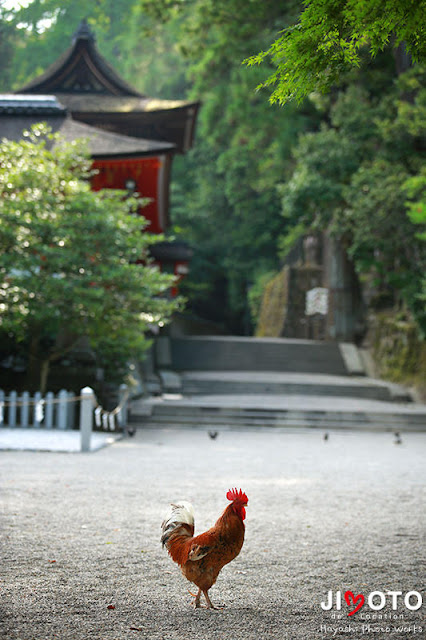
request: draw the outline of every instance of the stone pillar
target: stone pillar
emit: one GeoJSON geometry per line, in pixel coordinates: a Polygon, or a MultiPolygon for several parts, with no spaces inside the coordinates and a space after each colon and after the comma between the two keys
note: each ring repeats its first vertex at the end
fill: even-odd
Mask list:
{"type": "Polygon", "coordinates": [[[325,285],[329,290],[329,308],[326,326],[326,332],[328,339],[351,342],[355,339],[357,320],[361,312],[361,305],[358,282],[353,264],[349,259],[342,240],[334,237],[328,236],[325,242],[326,247],[325,254],[325,285]]]}

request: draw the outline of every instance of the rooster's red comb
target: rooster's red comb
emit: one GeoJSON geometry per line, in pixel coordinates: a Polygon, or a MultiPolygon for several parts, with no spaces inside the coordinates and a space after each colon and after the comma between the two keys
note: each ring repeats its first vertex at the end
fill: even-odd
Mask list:
{"type": "Polygon", "coordinates": [[[229,490],[226,495],[227,499],[231,501],[237,501],[245,505],[248,501],[248,499],[245,493],[244,494],[240,488],[239,491],[235,488],[229,490]]]}

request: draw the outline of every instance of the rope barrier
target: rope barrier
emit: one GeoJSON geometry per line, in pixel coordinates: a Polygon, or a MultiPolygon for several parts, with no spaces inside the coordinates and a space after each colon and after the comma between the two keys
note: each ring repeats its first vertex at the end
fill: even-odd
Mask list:
{"type": "Polygon", "coordinates": [[[116,415],[120,414],[124,407],[129,397],[129,392],[127,389],[120,402],[114,409],[110,411],[106,411],[99,403],[94,392],[92,397],[94,406],[95,425],[98,427],[104,426],[102,427],[105,429],[109,428],[112,432],[115,428],[115,424],[114,419],[116,415]]]}
{"type": "MultiPolygon", "coordinates": [[[[37,399],[28,398],[23,400],[21,395],[20,400],[13,401],[0,399],[0,426],[4,421],[4,409],[9,408],[25,408],[34,407],[34,418],[36,423],[41,423],[44,418],[44,411],[45,405],[62,404],[81,401],[84,397],[80,395],[70,397],[66,396],[59,398],[49,397],[37,399]]],[[[115,428],[115,416],[119,414],[124,409],[129,397],[129,392],[127,388],[119,403],[113,410],[109,411],[105,410],[99,402],[93,391],[92,400],[94,407],[95,423],[97,427],[101,427],[113,431],[115,428]]]]}
{"type": "Polygon", "coordinates": [[[45,403],[54,404],[59,404],[69,402],[74,402],[82,400],[84,398],[81,396],[74,396],[71,398],[45,398],[38,400],[28,398],[28,400],[12,402],[8,401],[4,401],[0,400],[0,402],[5,408],[10,407],[23,407],[36,406],[40,404],[47,404],[45,403]]]}

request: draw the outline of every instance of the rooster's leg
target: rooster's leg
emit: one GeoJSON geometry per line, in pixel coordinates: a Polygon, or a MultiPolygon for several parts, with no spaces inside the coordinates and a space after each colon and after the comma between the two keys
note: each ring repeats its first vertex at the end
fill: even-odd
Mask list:
{"type": "Polygon", "coordinates": [[[200,604],[201,588],[199,588],[197,595],[196,595],[194,600],[192,604],[194,607],[195,608],[200,608],[201,605],[200,604]]]}
{"type": "Polygon", "coordinates": [[[203,593],[205,597],[207,605],[207,609],[211,608],[212,609],[219,609],[219,607],[215,607],[212,603],[209,597],[208,592],[206,589],[203,593]]]}

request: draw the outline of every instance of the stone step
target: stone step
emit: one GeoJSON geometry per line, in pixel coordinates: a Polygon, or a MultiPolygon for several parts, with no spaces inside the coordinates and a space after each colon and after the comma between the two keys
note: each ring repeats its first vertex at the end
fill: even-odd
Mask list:
{"type": "Polygon", "coordinates": [[[174,338],[160,337],[156,345],[156,362],[159,384],[159,396],[133,401],[131,408],[131,421],[138,426],[213,428],[243,428],[288,427],[400,430],[426,430],[426,407],[408,403],[410,397],[404,388],[367,377],[357,348],[354,344],[281,339],[204,336],[174,338]]]}
{"type": "Polygon", "coordinates": [[[333,375],[347,375],[351,373],[345,363],[348,349],[342,349],[338,343],[306,340],[210,336],[208,337],[195,337],[171,338],[169,343],[158,340],[157,356],[160,368],[169,368],[176,371],[196,370],[201,371],[265,371],[332,374],[333,375]]]}
{"type": "Polygon", "coordinates": [[[411,397],[408,391],[401,386],[365,377],[331,376],[316,374],[291,374],[267,372],[260,371],[256,373],[231,371],[211,372],[192,372],[182,372],[180,379],[180,391],[184,396],[212,394],[216,395],[267,394],[290,395],[319,395],[351,397],[389,401],[410,402],[411,397]]]}
{"type": "Polygon", "coordinates": [[[337,429],[397,431],[404,432],[409,431],[422,432],[426,430],[424,424],[413,423],[405,420],[399,420],[389,421],[385,415],[381,421],[379,416],[361,420],[359,417],[341,416],[332,417],[326,416],[305,415],[271,420],[229,419],[218,420],[214,419],[194,420],[162,419],[154,416],[143,421],[139,420],[131,421],[136,427],[151,428],[191,428],[212,429],[255,428],[259,429],[270,428],[304,428],[337,429]]]}
{"type": "Polygon", "coordinates": [[[218,431],[240,429],[268,430],[273,429],[318,429],[326,431],[331,430],[374,431],[381,431],[393,433],[418,432],[424,432],[425,429],[417,425],[410,425],[406,423],[394,423],[390,424],[383,422],[358,422],[342,420],[336,423],[327,420],[321,421],[309,420],[306,419],[302,420],[293,420],[285,422],[266,423],[258,424],[251,422],[226,422],[218,424],[214,422],[208,423],[168,422],[151,420],[143,422],[136,422],[131,425],[138,429],[196,429],[218,431]]]}
{"type": "Polygon", "coordinates": [[[222,425],[247,426],[303,426],[346,427],[368,427],[396,429],[403,429],[410,428],[416,430],[422,430],[426,429],[424,421],[411,416],[391,416],[387,414],[361,414],[322,412],[305,412],[301,411],[266,415],[219,413],[207,413],[203,415],[191,414],[183,415],[178,413],[165,415],[154,413],[147,422],[159,424],[170,424],[216,426],[222,425]]]}
{"type": "Polygon", "coordinates": [[[242,396],[239,401],[234,397],[217,397],[213,400],[206,395],[201,402],[194,398],[167,399],[159,398],[133,403],[131,410],[131,422],[141,426],[183,426],[207,428],[256,427],[302,427],[337,428],[426,431],[426,407],[355,399],[318,398],[312,397],[309,401],[303,397],[287,398],[287,403],[279,403],[276,396],[263,397],[262,403],[257,403],[253,397],[242,396]]]}

